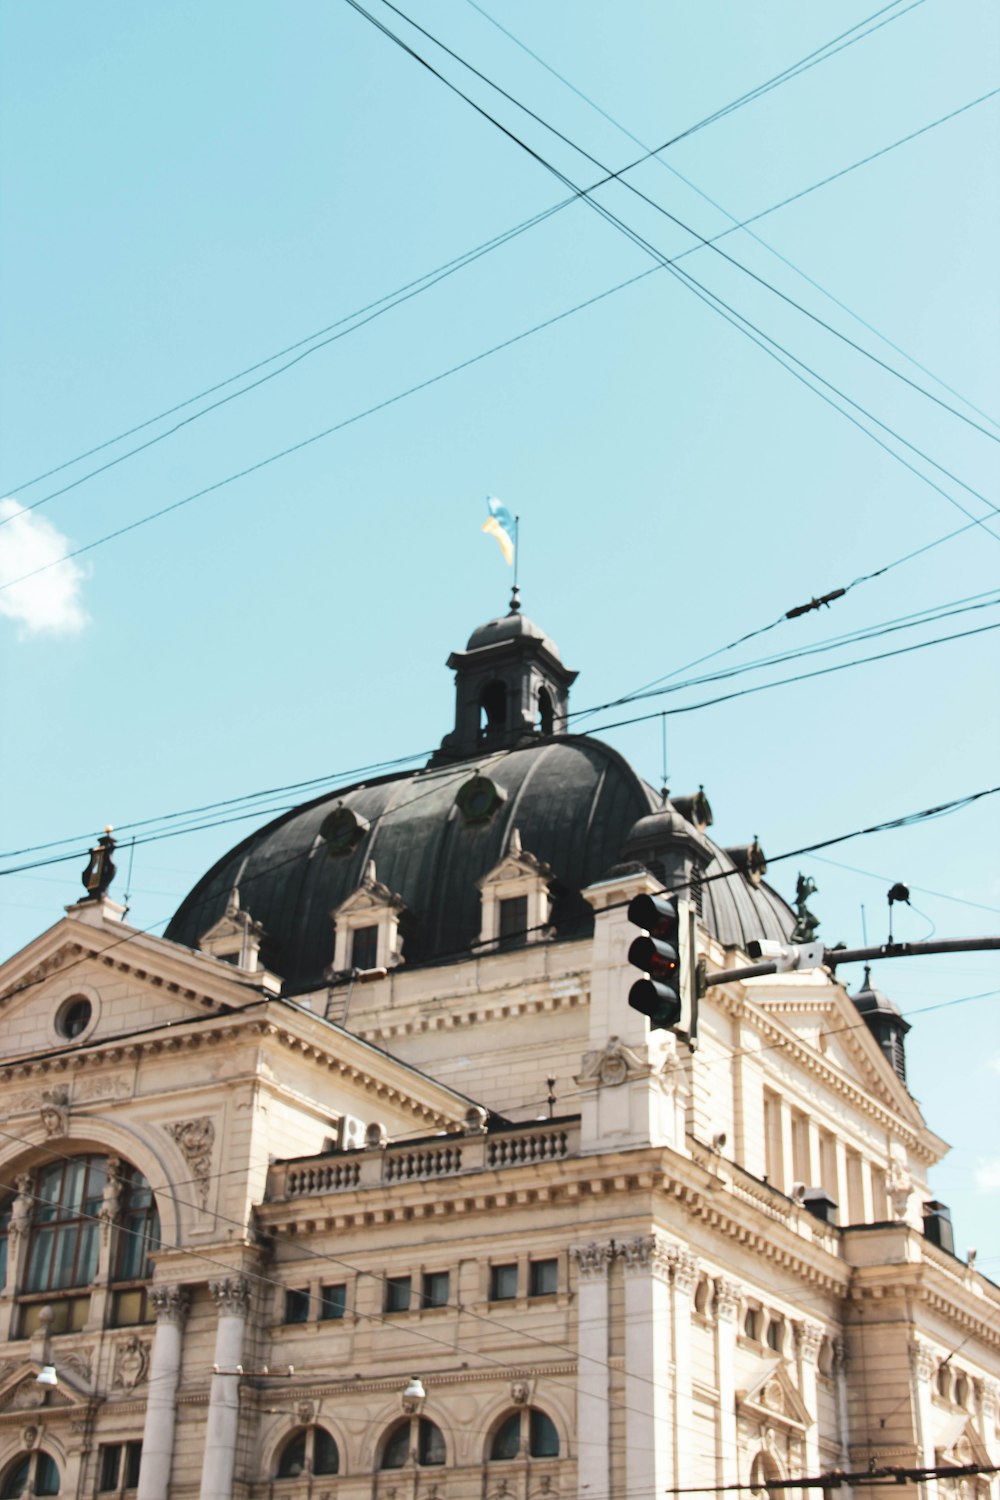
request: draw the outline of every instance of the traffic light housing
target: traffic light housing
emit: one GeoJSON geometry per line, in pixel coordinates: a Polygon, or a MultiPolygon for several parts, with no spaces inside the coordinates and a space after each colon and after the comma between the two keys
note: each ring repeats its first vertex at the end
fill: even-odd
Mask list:
{"type": "Polygon", "coordinates": [[[696,1026],[694,915],[690,902],[672,896],[643,894],[633,898],[628,907],[628,920],[643,931],[629,946],[628,960],[644,974],[631,987],[627,1003],[648,1018],[651,1029],[677,1030],[692,1039],[696,1026]]]}

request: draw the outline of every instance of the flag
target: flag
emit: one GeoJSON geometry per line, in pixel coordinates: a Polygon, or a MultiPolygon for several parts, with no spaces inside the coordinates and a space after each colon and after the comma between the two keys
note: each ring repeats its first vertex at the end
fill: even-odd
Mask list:
{"type": "Polygon", "coordinates": [[[507,564],[512,565],[514,561],[516,538],[516,520],[502,503],[494,497],[487,497],[487,503],[490,513],[489,517],[482,527],[483,531],[496,538],[500,546],[507,564]]]}

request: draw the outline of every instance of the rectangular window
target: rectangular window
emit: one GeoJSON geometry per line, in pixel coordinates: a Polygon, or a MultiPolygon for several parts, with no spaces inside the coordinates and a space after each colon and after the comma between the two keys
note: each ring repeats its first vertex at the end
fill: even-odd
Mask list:
{"type": "Polygon", "coordinates": [[[336,1284],[321,1287],[320,1316],[321,1320],[332,1320],[344,1318],[346,1309],[346,1284],[336,1284]]]}
{"type": "Polygon", "coordinates": [[[509,949],[525,945],[527,938],[527,895],[517,896],[499,901],[498,937],[500,949],[509,949]]]}
{"type": "Polygon", "coordinates": [[[121,1494],[134,1490],[138,1485],[142,1448],[142,1442],[132,1441],[122,1444],[100,1445],[98,1492],[121,1494]]]}
{"type": "Polygon", "coordinates": [[[387,1278],[385,1284],[385,1312],[390,1313],[405,1312],[409,1310],[411,1298],[411,1276],[401,1276],[387,1278]]]}
{"type": "Polygon", "coordinates": [[[308,1291],[303,1289],[287,1289],[285,1295],[284,1320],[285,1324],[299,1324],[307,1322],[309,1318],[309,1304],[310,1300],[308,1291]]]}
{"type": "Polygon", "coordinates": [[[142,1450],[142,1441],[131,1441],[125,1444],[125,1483],[126,1489],[132,1489],[138,1487],[142,1450]]]}
{"type": "Polygon", "coordinates": [[[558,1291],[558,1261],[554,1259],[531,1261],[529,1269],[529,1296],[536,1297],[552,1295],[558,1291]]]}
{"type": "Polygon", "coordinates": [[[155,1316],[148,1304],[145,1288],[134,1288],[115,1292],[112,1297],[111,1318],[111,1325],[115,1327],[131,1326],[154,1321],[155,1316]]]}
{"type": "Polygon", "coordinates": [[[436,1272],[423,1275],[422,1290],[422,1306],[427,1307],[442,1307],[447,1305],[449,1300],[450,1282],[449,1272],[436,1272]]]}
{"type": "Polygon", "coordinates": [[[101,1445],[100,1452],[99,1477],[99,1492],[104,1493],[117,1490],[122,1454],[122,1444],[117,1444],[101,1445]]]}
{"type": "Polygon", "coordinates": [[[518,1269],[516,1264],[505,1264],[491,1266],[490,1283],[490,1301],[511,1300],[517,1298],[518,1286],[518,1269]]]}
{"type": "Polygon", "coordinates": [[[376,968],[378,937],[378,925],[372,925],[355,929],[352,935],[351,954],[351,967],[363,970],[376,968]]]}

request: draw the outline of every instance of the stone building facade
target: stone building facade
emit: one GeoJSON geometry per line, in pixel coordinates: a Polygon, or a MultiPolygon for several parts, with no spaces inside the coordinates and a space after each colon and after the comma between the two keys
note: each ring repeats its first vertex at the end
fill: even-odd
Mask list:
{"type": "MultiPolygon", "coordinates": [[[[854,998],[823,969],[722,984],[701,1003],[697,1050],[628,1007],[629,899],[666,888],[687,893],[699,908],[698,944],[711,972],[740,966],[751,938],[789,939],[795,916],[765,881],[761,851],[712,844],[707,799],[658,796],[608,746],[563,731],[571,674],[544,633],[516,611],[479,629],[456,656],[457,723],[428,767],[323,797],[245,840],[198,883],[161,939],[129,927],[106,889],[97,889],[4,966],[0,980],[0,1495],[138,1496],[138,1500],[537,1500],[642,1500],[687,1487],[756,1486],[887,1465],[965,1470],[999,1463],[1000,1291],[951,1252],[944,1215],[929,1204],[928,1170],[945,1152],[905,1087],[901,1017],[870,983],[854,998]]],[[[924,1481],[925,1500],[996,1496],[996,1479],[965,1473],[924,1481]]]]}

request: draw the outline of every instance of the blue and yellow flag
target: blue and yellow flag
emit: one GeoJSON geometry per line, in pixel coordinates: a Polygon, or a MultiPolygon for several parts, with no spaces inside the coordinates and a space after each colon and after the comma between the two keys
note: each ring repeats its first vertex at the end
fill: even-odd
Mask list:
{"type": "Polygon", "coordinates": [[[494,497],[487,497],[487,503],[490,513],[489,517],[482,527],[483,531],[495,537],[499,544],[508,565],[513,565],[515,555],[516,535],[516,520],[502,503],[494,497]]]}

